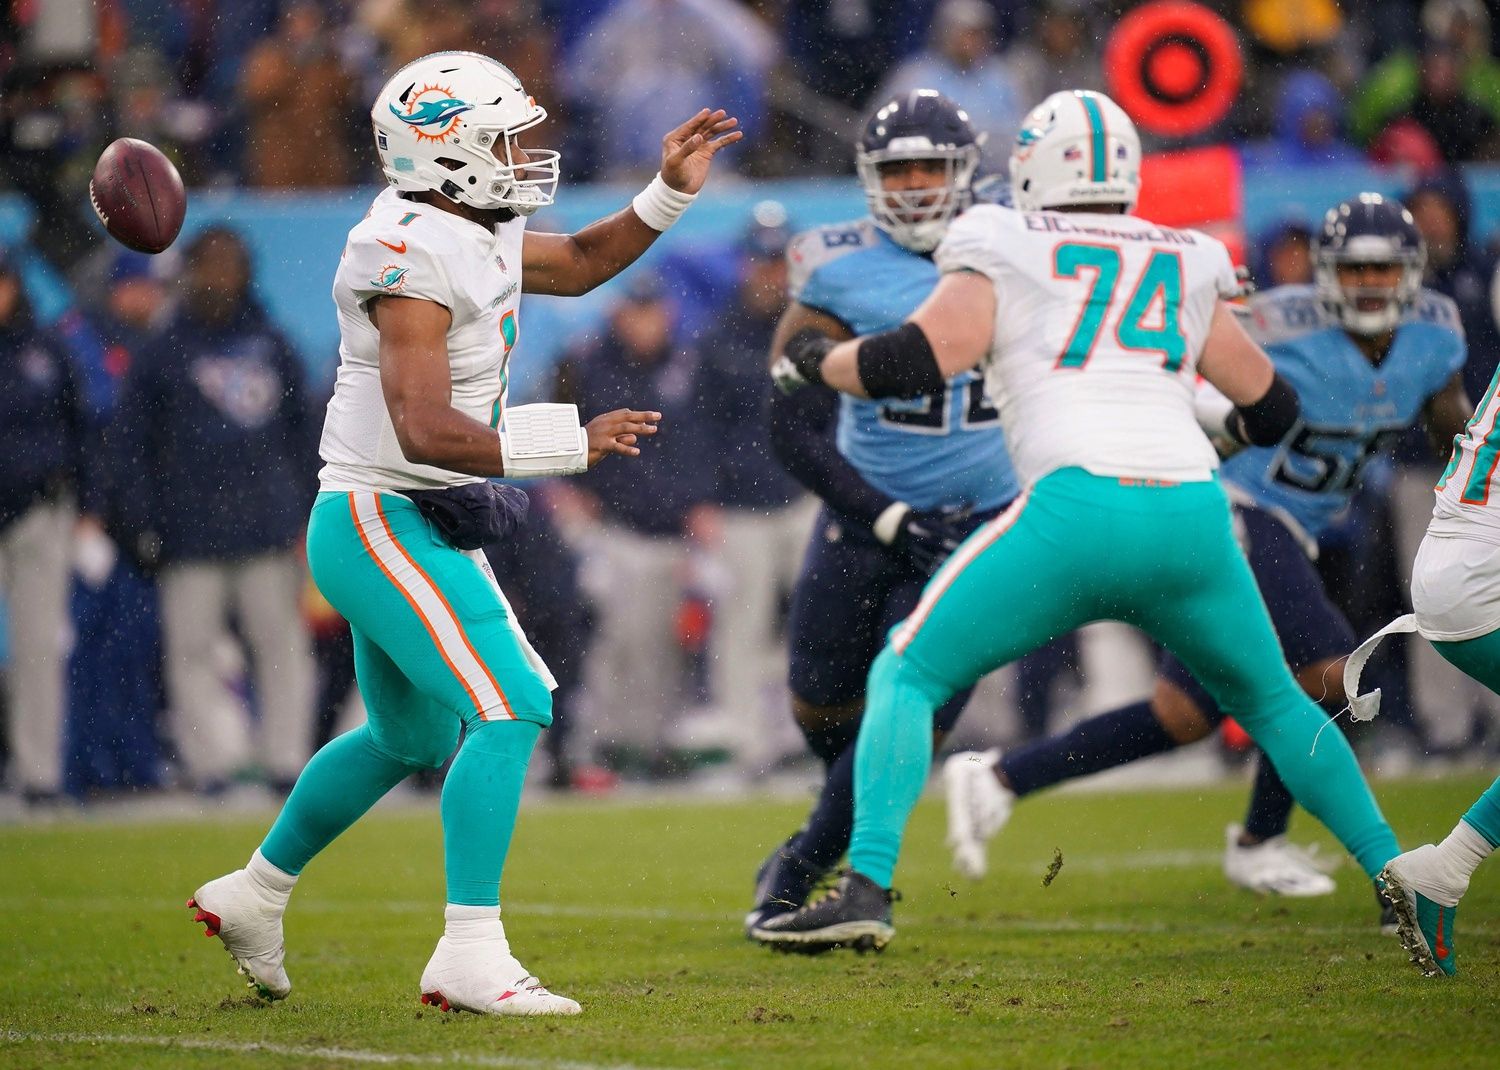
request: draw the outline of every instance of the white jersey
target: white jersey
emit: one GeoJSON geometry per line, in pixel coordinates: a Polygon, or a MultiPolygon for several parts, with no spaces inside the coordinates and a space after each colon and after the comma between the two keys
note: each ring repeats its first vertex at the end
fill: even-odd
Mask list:
{"type": "Polygon", "coordinates": [[[1001,414],[1008,446],[1022,483],[1029,486],[1056,469],[1075,466],[1103,476],[1176,481],[1201,481],[1211,478],[1219,460],[1193,413],[1196,369],[1218,301],[1237,289],[1232,262],[1222,243],[1197,231],[1168,229],[1133,216],[1025,211],[980,204],[953,221],[934,258],[941,271],[978,271],[992,282],[998,299],[993,345],[984,365],[987,392],[1001,414]]]}
{"type": "Polygon", "coordinates": [[[497,428],[496,456],[499,460],[498,428],[506,394],[508,357],[517,339],[524,216],[489,229],[452,213],[401,197],[389,188],[377,197],[367,215],[351,232],[332,288],[340,326],[340,364],[321,439],[321,489],[328,491],[373,491],[440,487],[475,482],[477,477],[405,460],[380,386],[379,334],[367,315],[367,302],[378,296],[399,296],[433,301],[446,307],[453,315],[447,334],[453,409],[497,428]]]}
{"type": "Polygon", "coordinates": [[[1438,537],[1470,538],[1500,545],[1500,488],[1497,484],[1500,457],[1500,369],[1495,375],[1463,433],[1455,439],[1452,457],[1436,487],[1434,514],[1429,526],[1429,534],[1438,537]]]}

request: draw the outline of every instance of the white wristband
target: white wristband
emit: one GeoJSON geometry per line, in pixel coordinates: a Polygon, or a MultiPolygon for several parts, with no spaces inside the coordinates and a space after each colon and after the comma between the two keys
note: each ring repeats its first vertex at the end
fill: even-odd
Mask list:
{"type": "Polygon", "coordinates": [[[632,200],[632,208],[640,219],[648,226],[660,232],[666,231],[686,210],[696,197],[696,194],[683,193],[668,187],[659,172],[649,185],[632,200]]]}
{"type": "Polygon", "coordinates": [[[910,506],[903,502],[895,502],[885,508],[873,523],[872,530],[877,540],[884,545],[891,545],[899,533],[902,522],[911,510],[910,506]]]}
{"type": "Polygon", "coordinates": [[[504,478],[521,479],[574,475],[586,471],[588,466],[587,432],[580,424],[576,405],[569,404],[537,403],[509,408],[505,411],[504,430],[499,433],[504,478]]]}

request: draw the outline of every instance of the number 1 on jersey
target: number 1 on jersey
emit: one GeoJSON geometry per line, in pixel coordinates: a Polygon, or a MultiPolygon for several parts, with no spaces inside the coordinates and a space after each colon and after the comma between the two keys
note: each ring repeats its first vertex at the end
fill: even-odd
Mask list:
{"type": "MultiPolygon", "coordinates": [[[[1164,370],[1174,374],[1182,367],[1186,354],[1186,341],[1180,325],[1183,286],[1181,258],[1177,253],[1154,251],[1115,325],[1115,337],[1122,349],[1161,354],[1164,370]]],[[[1068,242],[1055,247],[1053,271],[1056,278],[1078,279],[1083,272],[1089,272],[1089,290],[1069,341],[1055,363],[1055,369],[1082,369],[1087,363],[1102,330],[1118,289],[1123,259],[1117,246],[1068,242]]]]}

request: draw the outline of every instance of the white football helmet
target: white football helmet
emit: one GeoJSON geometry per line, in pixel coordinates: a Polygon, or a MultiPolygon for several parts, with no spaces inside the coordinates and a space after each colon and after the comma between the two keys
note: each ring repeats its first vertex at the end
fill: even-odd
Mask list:
{"type": "Polygon", "coordinates": [[[1063,209],[1077,205],[1121,204],[1127,213],[1133,210],[1139,196],[1141,153],[1139,137],[1132,121],[1116,103],[1100,92],[1076,90],[1054,93],[1036,107],[1023,119],[1009,163],[1014,204],[1021,210],[1063,209]]]}
{"type": "Polygon", "coordinates": [[[388,183],[399,191],[432,191],[478,209],[509,209],[526,216],[553,202],[559,173],[559,152],[527,148],[525,161],[517,163],[515,136],[544,122],[548,114],[524,90],[518,78],[505,66],[476,52],[450,51],[426,55],[402,67],[380,91],[371,112],[378,155],[388,183]]]}

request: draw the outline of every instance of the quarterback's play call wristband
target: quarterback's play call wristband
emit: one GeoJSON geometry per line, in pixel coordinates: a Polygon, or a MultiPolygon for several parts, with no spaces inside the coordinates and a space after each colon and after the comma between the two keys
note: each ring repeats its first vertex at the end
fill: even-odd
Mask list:
{"type": "Polygon", "coordinates": [[[499,437],[505,478],[519,479],[574,475],[586,471],[588,466],[588,442],[575,405],[556,403],[535,403],[507,408],[499,437]]]}
{"type": "Polygon", "coordinates": [[[1159,136],[1188,137],[1204,132],[1227,115],[1241,88],[1244,65],[1236,32],[1223,18],[1201,5],[1180,0],[1156,0],[1141,6],[1120,20],[1106,44],[1103,63],[1109,92],[1139,126],[1159,136]]]}

